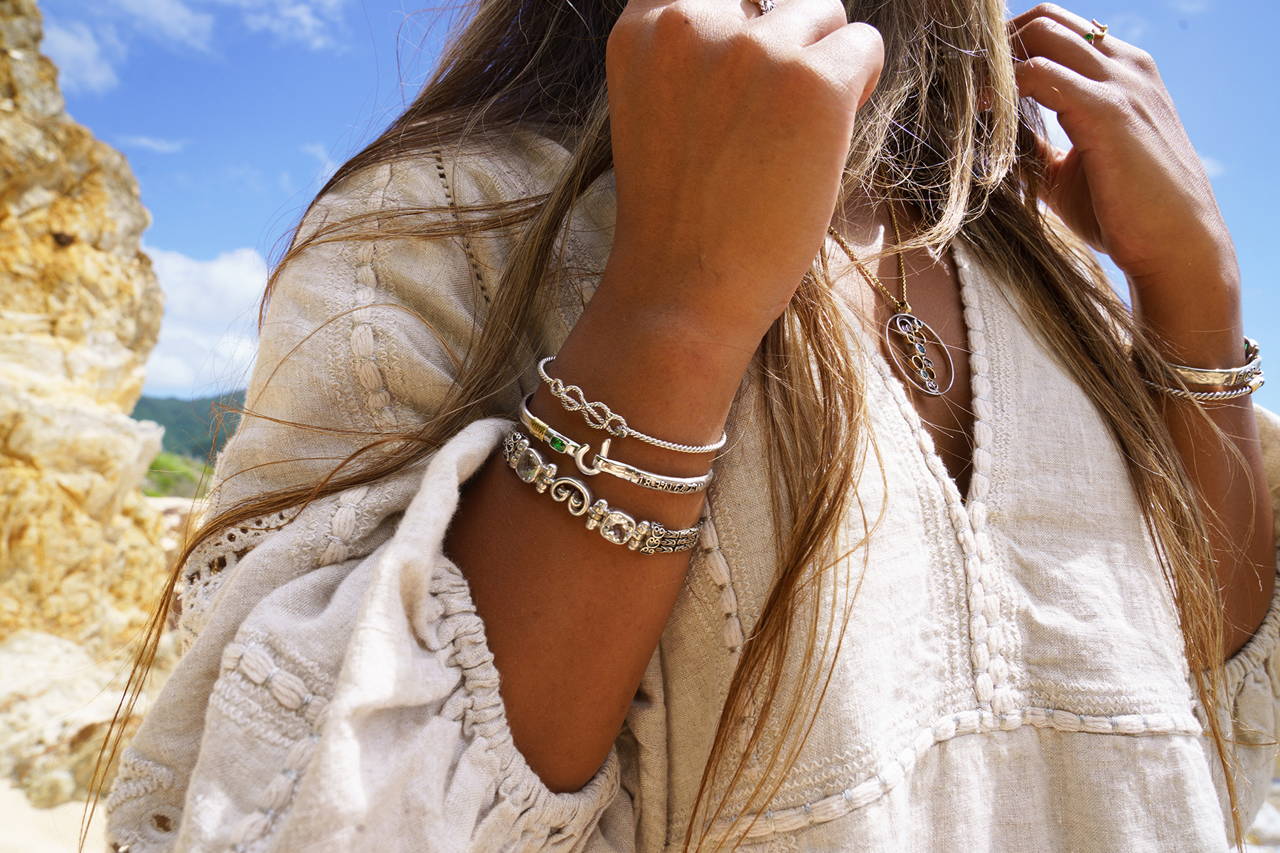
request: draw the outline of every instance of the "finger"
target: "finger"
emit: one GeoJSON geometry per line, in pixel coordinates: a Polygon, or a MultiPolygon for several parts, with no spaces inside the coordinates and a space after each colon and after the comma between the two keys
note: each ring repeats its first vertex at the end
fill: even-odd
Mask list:
{"type": "Polygon", "coordinates": [[[747,26],[767,32],[771,38],[776,37],[780,43],[805,47],[813,44],[837,29],[848,24],[848,15],[842,3],[837,0],[782,0],[769,13],[752,17],[747,22],[747,26]]]}
{"type": "Polygon", "coordinates": [[[1074,30],[1053,18],[1045,17],[1035,17],[1014,33],[1011,40],[1015,58],[1026,60],[1036,55],[1052,60],[1094,80],[1104,80],[1114,76],[1107,57],[1079,36],[1074,30]]]}
{"type": "Polygon", "coordinates": [[[1139,48],[1125,41],[1108,31],[1104,37],[1091,43],[1084,39],[1084,35],[1096,29],[1093,22],[1052,3],[1042,3],[1010,19],[1009,24],[1012,31],[1019,30],[1038,16],[1056,21],[1076,33],[1081,42],[1107,57],[1139,62],[1144,54],[1139,48]]]}
{"type": "MultiPolygon", "coordinates": [[[[1009,23],[1012,30],[1019,30],[1037,18],[1043,18],[1055,21],[1071,30],[1081,41],[1085,41],[1084,35],[1094,29],[1092,22],[1079,15],[1052,3],[1041,3],[1022,13],[1012,18],[1009,23]]],[[[1105,37],[1098,47],[1106,42],[1105,37]]]]}
{"type": "Polygon", "coordinates": [[[880,33],[874,26],[859,22],[847,24],[835,30],[804,50],[807,60],[832,78],[843,80],[848,88],[850,95],[857,98],[859,107],[866,103],[877,86],[884,61],[884,44],[880,33]],[[851,56],[856,58],[851,66],[851,56]]]}
{"type": "Polygon", "coordinates": [[[1107,97],[1107,88],[1102,84],[1044,57],[1033,57],[1015,64],[1015,75],[1021,96],[1032,98],[1058,115],[1059,122],[1074,144],[1079,145],[1085,140],[1081,138],[1081,132],[1102,124],[1092,120],[1111,111],[1113,104],[1107,97]]]}

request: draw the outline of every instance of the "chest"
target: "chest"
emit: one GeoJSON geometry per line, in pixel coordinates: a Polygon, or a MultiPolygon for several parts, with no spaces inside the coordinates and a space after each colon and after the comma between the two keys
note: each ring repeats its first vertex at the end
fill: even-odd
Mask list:
{"type": "Polygon", "coordinates": [[[870,266],[887,293],[863,276],[851,262],[832,264],[833,286],[864,333],[864,340],[892,370],[922,426],[931,437],[934,450],[961,496],[967,496],[973,467],[974,423],[970,338],[966,317],[977,317],[976,309],[967,309],[958,269],[950,252],[935,258],[921,249],[905,253],[902,261],[908,276],[904,284],[896,258],[886,257],[870,266]],[[927,325],[917,336],[905,336],[896,320],[902,307],[889,297],[909,304],[912,315],[927,325]],[[922,389],[919,370],[924,365],[936,376],[942,393],[934,394],[922,389]],[[924,352],[917,351],[916,342],[924,342],[924,352]]]}
{"type": "MultiPolygon", "coordinates": [[[[912,280],[911,305],[954,350],[956,379],[947,394],[929,399],[913,393],[889,360],[876,293],[863,281],[839,276],[866,362],[867,428],[876,444],[854,489],[858,497],[843,528],[849,555],[823,577],[821,611],[842,637],[819,636],[817,647],[837,648],[823,706],[796,764],[804,769],[783,781],[779,803],[802,811],[830,798],[847,809],[882,790],[885,779],[901,779],[925,753],[960,735],[992,736],[1028,725],[1075,731],[1138,731],[1151,714],[1194,730],[1176,615],[1120,452],[1099,412],[1018,311],[1008,283],[997,282],[962,251],[938,278],[912,280]]],[[[697,783],[700,763],[679,756],[698,755],[715,722],[705,709],[718,707],[745,637],[759,621],[777,567],[771,557],[778,532],[757,474],[769,436],[746,415],[758,407],[748,390],[734,453],[726,455],[711,496],[714,542],[697,556],[663,642],[668,716],[678,734],[670,768],[677,812],[697,783]]],[[[787,655],[799,670],[804,646],[798,641],[787,655]]],[[[774,744],[766,733],[760,755],[774,744]]]]}

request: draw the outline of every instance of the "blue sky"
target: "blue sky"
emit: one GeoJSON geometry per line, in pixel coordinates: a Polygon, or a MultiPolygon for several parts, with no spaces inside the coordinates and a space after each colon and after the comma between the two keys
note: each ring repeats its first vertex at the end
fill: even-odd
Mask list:
{"type": "MultiPolygon", "coordinates": [[[[448,22],[446,6],[419,12],[413,0],[64,0],[41,0],[47,24],[44,51],[58,63],[70,114],[129,157],[154,222],[142,239],[167,294],[166,316],[160,343],[148,364],[147,394],[196,397],[242,386],[253,355],[255,308],[275,245],[337,163],[354,153],[397,113],[431,69],[448,22]]],[[[1280,123],[1274,34],[1280,31],[1280,4],[1270,0],[1093,0],[1084,13],[1109,23],[1112,32],[1153,52],[1210,175],[1238,246],[1244,279],[1247,330],[1276,361],[1280,355],[1280,241],[1276,235],[1280,181],[1273,160],[1280,123]]],[[[1258,394],[1261,404],[1280,411],[1280,374],[1258,394]]]]}

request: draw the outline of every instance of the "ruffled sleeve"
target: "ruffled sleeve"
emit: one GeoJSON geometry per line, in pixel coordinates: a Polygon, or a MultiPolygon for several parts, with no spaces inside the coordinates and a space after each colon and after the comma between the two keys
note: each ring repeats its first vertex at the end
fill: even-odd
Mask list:
{"type": "MultiPolygon", "coordinates": [[[[621,784],[617,744],[581,790],[557,794],[545,786],[514,745],[499,690],[500,679],[464,575],[443,553],[443,537],[464,483],[496,448],[520,389],[513,388],[488,417],[472,422],[426,458],[383,478],[232,529],[184,565],[183,619],[189,647],[124,754],[106,805],[112,849],[140,853],[176,850],[294,851],[632,851],[635,836],[632,798],[621,784]]],[[[248,416],[216,463],[216,511],[265,489],[312,481],[372,437],[421,427],[441,403],[485,303],[484,259],[460,241],[400,239],[313,245],[284,268],[271,301],[247,395],[248,416]],[[318,424],[342,428],[319,432],[299,425],[318,424]]],[[[337,189],[303,226],[335,214],[393,207],[437,205],[470,194],[499,191],[517,170],[480,156],[445,167],[424,159],[380,168],[337,189]]]]}
{"type": "MultiPolygon", "coordinates": [[[[1225,664],[1225,682],[1227,705],[1221,718],[1226,725],[1225,735],[1238,741],[1237,757],[1239,762],[1236,784],[1243,825],[1247,827],[1264,803],[1272,781],[1277,754],[1277,740],[1280,736],[1280,580],[1279,576],[1276,590],[1264,619],[1252,637],[1225,664]]],[[[1261,440],[1267,484],[1271,494],[1278,542],[1280,538],[1280,416],[1255,404],[1261,440]]],[[[1219,793],[1230,836],[1228,802],[1217,761],[1214,756],[1211,762],[1215,779],[1219,782],[1219,793]]],[[[1275,569],[1280,576],[1280,554],[1278,549],[1275,569]]],[[[1197,707],[1197,713],[1204,722],[1202,709],[1197,707]]]]}

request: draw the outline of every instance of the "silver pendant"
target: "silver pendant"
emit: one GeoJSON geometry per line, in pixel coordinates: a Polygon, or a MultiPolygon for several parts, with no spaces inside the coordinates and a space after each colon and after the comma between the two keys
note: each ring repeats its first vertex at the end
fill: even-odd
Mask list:
{"type": "Polygon", "coordinates": [[[929,325],[911,313],[896,313],[890,317],[885,326],[885,337],[896,368],[912,386],[923,393],[934,396],[941,396],[949,391],[955,379],[954,365],[948,349],[939,336],[929,325]],[[946,364],[945,385],[940,381],[935,360],[929,355],[931,347],[940,350],[946,364]]]}

